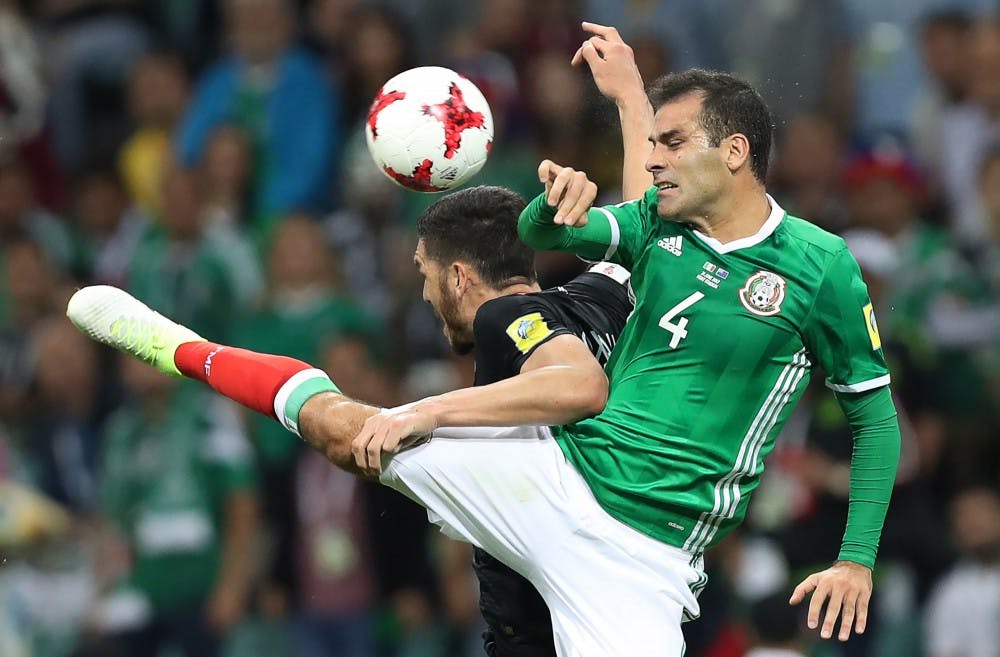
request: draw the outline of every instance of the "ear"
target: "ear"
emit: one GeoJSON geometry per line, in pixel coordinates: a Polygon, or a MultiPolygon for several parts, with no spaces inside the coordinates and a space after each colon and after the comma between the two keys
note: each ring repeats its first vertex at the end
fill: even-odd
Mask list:
{"type": "Polygon", "coordinates": [[[724,143],[725,148],[724,155],[726,164],[731,173],[735,173],[745,165],[749,164],[750,158],[750,145],[746,136],[741,133],[736,133],[728,137],[724,143]]]}
{"type": "Polygon", "coordinates": [[[457,261],[452,264],[449,274],[450,276],[450,282],[458,294],[462,294],[479,283],[479,277],[474,269],[466,263],[461,261],[457,261]]]}

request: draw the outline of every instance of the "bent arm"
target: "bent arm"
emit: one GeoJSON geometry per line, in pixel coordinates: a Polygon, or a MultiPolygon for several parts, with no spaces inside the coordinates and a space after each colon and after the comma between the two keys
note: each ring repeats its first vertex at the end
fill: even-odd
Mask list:
{"type": "Polygon", "coordinates": [[[653,109],[641,85],[640,79],[640,86],[634,93],[616,100],[620,119],[623,141],[623,173],[622,186],[623,200],[632,200],[641,198],[649,187],[653,186],[653,176],[645,169],[645,162],[651,151],[649,139],[653,125],[653,109]]]}
{"type": "Polygon", "coordinates": [[[612,229],[612,224],[603,210],[591,208],[587,214],[587,223],[579,228],[553,223],[557,208],[549,205],[546,200],[546,195],[542,193],[530,202],[520,215],[518,223],[519,236],[524,243],[536,250],[551,250],[571,252],[587,260],[593,261],[609,259],[617,246],[618,240],[612,229]]]}
{"type": "Polygon", "coordinates": [[[457,390],[416,402],[413,409],[434,415],[438,427],[557,425],[570,423],[601,413],[607,400],[608,381],[604,371],[584,343],[575,335],[559,335],[538,347],[525,362],[518,375],[487,385],[457,390]]]}
{"type": "Polygon", "coordinates": [[[859,393],[837,393],[838,400],[850,424],[854,445],[850,468],[851,476],[847,524],[838,558],[873,568],[879,541],[894,482],[900,451],[900,432],[889,387],[884,386],[870,391],[859,393]]]}

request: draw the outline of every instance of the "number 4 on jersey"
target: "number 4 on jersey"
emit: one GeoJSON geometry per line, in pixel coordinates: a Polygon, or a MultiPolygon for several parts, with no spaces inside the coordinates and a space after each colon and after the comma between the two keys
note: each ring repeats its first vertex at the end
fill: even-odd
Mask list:
{"type": "Polygon", "coordinates": [[[679,344],[687,335],[686,326],[688,323],[688,318],[682,317],[675,323],[672,320],[679,314],[706,296],[702,292],[696,291],[673,307],[660,318],[658,325],[672,335],[669,345],[671,349],[676,348],[679,344]]]}

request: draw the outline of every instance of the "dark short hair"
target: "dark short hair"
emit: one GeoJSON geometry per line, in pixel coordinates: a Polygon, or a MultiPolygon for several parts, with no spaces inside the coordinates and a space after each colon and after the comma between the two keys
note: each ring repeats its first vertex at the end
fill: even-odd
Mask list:
{"type": "Polygon", "coordinates": [[[962,33],[969,31],[974,23],[973,16],[967,11],[957,8],[944,8],[927,12],[921,17],[920,22],[921,32],[925,35],[930,30],[936,28],[943,28],[952,30],[962,33]]]}
{"type": "Polygon", "coordinates": [[[794,642],[800,636],[801,628],[801,613],[799,609],[791,606],[788,601],[792,593],[783,591],[770,594],[752,603],[749,610],[749,617],[750,623],[759,643],[772,646],[787,645],[794,642]]]}
{"type": "Polygon", "coordinates": [[[423,240],[427,255],[439,264],[448,265],[453,262],[462,261],[472,266],[489,286],[499,289],[519,280],[535,281],[534,252],[519,239],[517,231],[517,220],[526,203],[520,195],[506,188],[495,186],[477,186],[451,193],[437,200],[420,215],[417,224],[417,236],[423,240]]]}
{"type": "Polygon", "coordinates": [[[679,73],[673,73],[660,77],[649,86],[647,92],[654,111],[667,104],[690,94],[700,94],[702,98],[701,125],[705,130],[712,146],[718,146],[724,138],[737,133],[745,134],[750,144],[751,170],[755,178],[761,182],[765,180],[773,136],[774,126],[773,118],[765,102],[750,84],[727,73],[697,69],[690,69],[679,73]]]}

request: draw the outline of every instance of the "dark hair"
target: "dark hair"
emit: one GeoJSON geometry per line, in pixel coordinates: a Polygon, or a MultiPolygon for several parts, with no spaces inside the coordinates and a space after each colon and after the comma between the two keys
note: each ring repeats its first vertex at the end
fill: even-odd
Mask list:
{"type": "Polygon", "coordinates": [[[791,592],[782,591],[768,595],[751,604],[749,611],[749,620],[752,628],[758,639],[758,643],[770,646],[785,646],[793,643],[799,638],[801,629],[801,613],[798,608],[792,607],[788,602],[791,592]]]}
{"type": "Polygon", "coordinates": [[[705,130],[712,146],[718,146],[724,138],[737,133],[745,134],[750,144],[751,170],[755,178],[761,182],[765,180],[773,136],[774,126],[772,115],[762,98],[748,83],[726,73],[697,69],[690,69],[683,72],[668,74],[657,79],[646,90],[654,111],[663,105],[691,94],[700,94],[702,98],[701,125],[705,130]]]}
{"type": "Polygon", "coordinates": [[[924,35],[930,30],[934,28],[945,28],[961,32],[967,32],[973,25],[973,17],[969,12],[956,8],[944,8],[928,12],[922,16],[920,22],[921,30],[924,35]]]}
{"type": "Polygon", "coordinates": [[[466,262],[480,274],[486,284],[498,289],[520,279],[535,282],[534,252],[519,240],[517,229],[518,216],[527,203],[520,195],[506,188],[495,186],[476,186],[449,194],[436,201],[421,214],[417,223],[417,236],[423,240],[427,255],[438,263],[446,265],[456,261],[466,262]]]}

